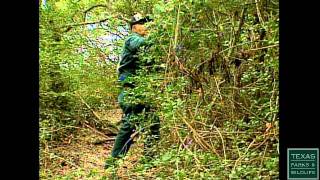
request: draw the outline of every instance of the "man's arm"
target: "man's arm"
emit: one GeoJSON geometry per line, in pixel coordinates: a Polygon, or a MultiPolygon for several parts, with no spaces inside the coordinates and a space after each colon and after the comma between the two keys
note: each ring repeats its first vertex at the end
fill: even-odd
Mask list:
{"type": "Polygon", "coordinates": [[[144,38],[139,36],[132,36],[127,43],[128,43],[127,45],[128,49],[132,52],[134,52],[138,51],[140,47],[146,44],[146,42],[144,38]]]}

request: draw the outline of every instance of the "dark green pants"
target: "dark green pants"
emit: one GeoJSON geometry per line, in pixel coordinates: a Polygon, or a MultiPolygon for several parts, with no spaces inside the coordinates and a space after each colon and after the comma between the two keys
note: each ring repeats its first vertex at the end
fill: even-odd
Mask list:
{"type": "Polygon", "coordinates": [[[124,115],[122,118],[122,125],[117,136],[111,153],[112,157],[117,157],[120,155],[125,155],[128,151],[133,141],[130,136],[134,133],[136,126],[142,126],[143,129],[147,134],[144,145],[144,151],[146,156],[152,156],[152,149],[154,145],[160,138],[160,122],[159,118],[155,113],[151,112],[151,108],[148,105],[127,103],[124,98],[129,95],[125,89],[122,89],[118,97],[118,101],[122,110],[123,110],[124,115]]]}

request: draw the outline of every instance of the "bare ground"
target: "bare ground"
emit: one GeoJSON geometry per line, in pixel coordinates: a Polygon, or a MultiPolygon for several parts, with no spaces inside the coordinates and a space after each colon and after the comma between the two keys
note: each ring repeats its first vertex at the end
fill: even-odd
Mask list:
{"type": "MultiPolygon", "coordinates": [[[[106,159],[110,154],[114,141],[114,137],[110,137],[111,140],[106,140],[106,137],[102,136],[101,133],[86,127],[77,129],[77,132],[71,135],[67,138],[62,143],[46,147],[41,156],[40,179],[77,179],[81,180],[116,179],[152,179],[154,173],[158,169],[151,169],[142,176],[138,174],[134,174],[133,170],[138,164],[139,156],[140,158],[143,145],[138,138],[134,140],[137,142],[133,144],[128,154],[124,159],[124,160],[116,170],[112,172],[104,169],[104,163],[106,159]]],[[[115,110],[113,111],[108,111],[104,113],[100,113],[101,117],[109,117],[109,120],[115,122],[120,120],[121,116],[121,110],[115,110]]]]}

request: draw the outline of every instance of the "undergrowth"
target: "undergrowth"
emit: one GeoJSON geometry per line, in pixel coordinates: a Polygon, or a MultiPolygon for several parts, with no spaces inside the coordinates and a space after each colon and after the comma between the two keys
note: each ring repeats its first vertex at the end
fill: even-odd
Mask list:
{"type": "MultiPolygon", "coordinates": [[[[138,1],[86,1],[76,4],[71,0],[56,2],[48,1],[47,7],[40,11],[40,147],[42,154],[40,161],[43,170],[43,161],[50,155],[44,153],[57,146],[80,128],[89,127],[106,134],[111,130],[108,118],[103,118],[97,113],[119,108],[116,100],[119,92],[117,82],[116,65],[126,34],[126,23],[133,13],[138,11],[153,17],[154,21],[147,25],[150,30],[148,37],[154,42],[148,52],[141,53],[140,58],[142,62],[154,62],[154,66],[141,69],[135,80],[137,86],[133,91],[139,100],[152,104],[161,120],[161,140],[155,149],[158,155],[149,162],[134,162],[129,170],[116,173],[138,150],[130,150],[127,159],[120,161],[117,167],[102,172],[100,166],[89,170],[79,167],[64,176],[50,175],[50,167],[42,178],[67,179],[107,179],[121,177],[121,172],[134,179],[279,179],[278,163],[279,159],[279,122],[278,107],[279,93],[278,89],[279,73],[279,36],[278,24],[279,20],[278,1],[263,0],[259,1],[181,1],[177,0],[167,1],[146,0],[138,1]],[[99,37],[106,33],[116,34],[119,38],[111,42],[113,49],[108,49],[109,45],[102,46],[99,37]],[[89,13],[87,21],[96,22],[96,29],[89,29],[82,25],[84,12],[89,13]]],[[[137,140],[137,144],[143,143],[142,138],[137,140]]]]}

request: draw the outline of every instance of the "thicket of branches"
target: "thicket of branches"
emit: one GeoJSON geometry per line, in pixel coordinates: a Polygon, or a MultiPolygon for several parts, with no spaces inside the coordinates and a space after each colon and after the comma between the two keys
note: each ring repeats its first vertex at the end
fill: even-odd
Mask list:
{"type": "Polygon", "coordinates": [[[150,32],[149,36],[154,44],[148,53],[141,56],[142,61],[154,60],[165,67],[164,71],[153,71],[142,69],[137,79],[138,87],[134,89],[135,94],[144,96],[145,100],[157,107],[157,112],[161,118],[161,130],[162,138],[158,148],[161,156],[150,163],[165,167],[157,175],[158,177],[195,178],[221,177],[221,179],[269,178],[273,179],[278,177],[278,131],[278,93],[279,19],[278,1],[267,0],[225,1],[217,0],[181,1],[177,0],[165,1],[147,0],[135,1],[131,0],[111,1],[78,1],[67,0],[56,3],[48,1],[45,8],[40,11],[40,75],[41,81],[40,108],[41,141],[43,146],[50,144],[49,140],[58,140],[64,135],[72,132],[72,128],[86,123],[107,132],[110,125],[106,119],[99,118],[95,112],[107,109],[117,108],[116,99],[118,92],[116,78],[116,66],[122,45],[128,33],[127,23],[133,13],[138,11],[155,19],[149,26],[150,32]],[[113,49],[108,49],[109,45],[99,38],[106,33],[118,38],[110,43],[113,49]],[[87,28],[88,24],[96,26],[91,30],[87,28]]]}

